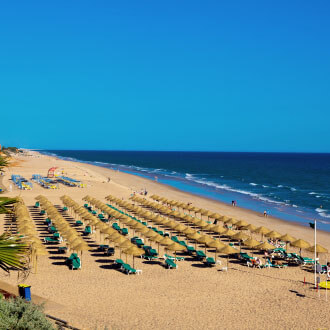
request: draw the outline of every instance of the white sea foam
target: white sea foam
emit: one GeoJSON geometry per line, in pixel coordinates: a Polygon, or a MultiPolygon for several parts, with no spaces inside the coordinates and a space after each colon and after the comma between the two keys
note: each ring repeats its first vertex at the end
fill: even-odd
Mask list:
{"type": "Polygon", "coordinates": [[[257,186],[258,184],[251,182],[253,183],[248,183],[253,186],[257,186]]]}
{"type": "Polygon", "coordinates": [[[318,193],[312,192],[307,193],[311,195],[316,195],[318,193]]]}
{"type": "Polygon", "coordinates": [[[270,186],[264,185],[262,185],[262,187],[267,188],[270,186]]]}
{"type": "Polygon", "coordinates": [[[277,187],[282,188],[284,186],[282,185],[277,185],[277,187]]]}
{"type": "Polygon", "coordinates": [[[292,207],[297,208],[298,208],[298,206],[294,204],[292,204],[292,207]]]}
{"type": "Polygon", "coordinates": [[[318,198],[322,197],[319,195],[314,196],[317,198],[318,198]]]}
{"type": "Polygon", "coordinates": [[[296,191],[298,189],[291,187],[290,190],[292,191],[296,191]]]}
{"type": "Polygon", "coordinates": [[[322,208],[316,208],[315,211],[321,216],[326,218],[330,218],[330,214],[326,213],[327,210],[322,208]]]}

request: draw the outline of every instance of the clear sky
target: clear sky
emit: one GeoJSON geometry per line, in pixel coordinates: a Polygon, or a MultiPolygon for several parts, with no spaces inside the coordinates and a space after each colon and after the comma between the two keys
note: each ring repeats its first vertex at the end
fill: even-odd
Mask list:
{"type": "Polygon", "coordinates": [[[0,144],[31,148],[56,149],[188,150],[247,151],[297,151],[330,152],[330,1],[263,1],[206,1],[154,1],[67,1],[24,1],[0,1],[0,144]]]}

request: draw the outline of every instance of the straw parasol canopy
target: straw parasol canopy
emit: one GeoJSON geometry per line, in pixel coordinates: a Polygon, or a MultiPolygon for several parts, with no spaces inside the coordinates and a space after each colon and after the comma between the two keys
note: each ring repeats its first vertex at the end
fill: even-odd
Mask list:
{"type": "Polygon", "coordinates": [[[202,235],[201,237],[197,239],[198,243],[204,244],[205,246],[205,252],[206,254],[206,249],[207,243],[211,242],[213,240],[210,236],[206,235],[202,235]]]}
{"type": "Polygon", "coordinates": [[[126,255],[132,255],[133,257],[133,269],[134,267],[134,257],[138,256],[142,256],[140,255],[144,254],[144,250],[143,250],[139,248],[134,245],[123,251],[126,255]]]}
{"type": "Polygon", "coordinates": [[[159,243],[162,245],[168,246],[172,244],[173,244],[173,240],[172,240],[168,237],[166,237],[162,239],[159,243]]]}
{"type": "Polygon", "coordinates": [[[249,236],[242,232],[239,232],[233,236],[232,235],[232,239],[239,240],[245,240],[249,238],[249,236]]]}
{"type": "Polygon", "coordinates": [[[271,238],[272,239],[276,239],[282,236],[282,235],[275,231],[272,231],[268,233],[264,236],[271,238]]]}
{"type": "Polygon", "coordinates": [[[286,235],[281,235],[283,236],[279,237],[279,241],[280,240],[284,242],[294,242],[296,239],[290,235],[288,234],[284,234],[286,235]]]}
{"type": "Polygon", "coordinates": [[[256,246],[256,249],[263,250],[272,250],[276,248],[275,246],[268,243],[269,242],[265,242],[256,246]]]}
{"type": "Polygon", "coordinates": [[[190,227],[186,227],[186,229],[182,232],[186,235],[190,235],[195,233],[196,231],[190,227]]]}
{"type": "Polygon", "coordinates": [[[245,227],[243,227],[251,232],[254,232],[257,228],[257,227],[251,224],[250,224],[245,227]]]}
{"type": "Polygon", "coordinates": [[[176,251],[181,251],[186,250],[186,247],[182,245],[175,242],[173,244],[166,246],[166,250],[174,251],[175,253],[175,258],[176,256],[176,251]]]}
{"type": "Polygon", "coordinates": [[[237,227],[247,227],[249,224],[245,221],[243,220],[241,220],[239,221],[235,224],[237,227]]]}
{"type": "Polygon", "coordinates": [[[292,246],[300,248],[300,250],[303,249],[308,249],[311,245],[307,242],[301,239],[299,239],[289,244],[292,246]]]}
{"type": "Polygon", "coordinates": [[[265,235],[270,232],[270,230],[263,226],[261,226],[254,230],[255,233],[259,233],[260,234],[265,235]]]}
{"type": "Polygon", "coordinates": [[[156,236],[159,235],[158,233],[151,229],[149,229],[148,232],[144,233],[143,235],[148,238],[151,238],[156,236]]]}
{"type": "Polygon", "coordinates": [[[227,255],[231,254],[238,253],[238,252],[239,251],[231,246],[227,245],[221,249],[220,250],[219,252],[223,254],[227,254],[227,255]]]}
{"type": "Polygon", "coordinates": [[[228,255],[227,260],[227,267],[228,269],[229,259],[229,255],[232,254],[240,252],[236,249],[228,245],[226,245],[226,246],[219,250],[219,251],[221,254],[225,254],[228,255]]]}
{"type": "Polygon", "coordinates": [[[218,251],[225,247],[226,245],[218,240],[214,240],[210,241],[207,245],[208,247],[215,248],[215,261],[217,258],[217,251],[218,251]]]}
{"type": "MultiPolygon", "coordinates": [[[[328,253],[328,250],[320,245],[318,244],[316,244],[316,251],[318,253],[328,253]]],[[[313,252],[315,252],[315,245],[313,247],[312,245],[309,249],[308,247],[308,251],[313,252]]]]}
{"type": "Polygon", "coordinates": [[[260,242],[252,238],[250,238],[244,241],[243,242],[244,245],[250,248],[254,248],[259,245],[260,245],[260,242]]]}
{"type": "Polygon", "coordinates": [[[226,230],[226,231],[222,233],[224,236],[232,237],[233,236],[237,233],[229,229],[226,230]]]}
{"type": "Polygon", "coordinates": [[[213,226],[211,230],[216,233],[221,234],[222,234],[227,230],[221,225],[217,225],[213,226]]]}

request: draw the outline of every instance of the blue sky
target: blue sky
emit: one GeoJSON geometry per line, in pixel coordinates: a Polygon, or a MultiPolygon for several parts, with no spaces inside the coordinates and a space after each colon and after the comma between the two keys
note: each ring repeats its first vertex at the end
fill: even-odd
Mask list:
{"type": "Polygon", "coordinates": [[[31,1],[0,2],[0,144],[32,148],[55,149],[189,150],[248,151],[297,151],[330,152],[330,44],[329,1],[100,1],[31,1]]]}

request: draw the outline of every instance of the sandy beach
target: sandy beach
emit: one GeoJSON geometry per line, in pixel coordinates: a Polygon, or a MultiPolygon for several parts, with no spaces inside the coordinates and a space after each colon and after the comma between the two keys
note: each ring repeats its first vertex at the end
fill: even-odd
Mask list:
{"type": "MultiPolygon", "coordinates": [[[[141,328],[198,329],[202,328],[215,329],[328,329],[330,322],[330,294],[327,302],[324,290],[317,292],[313,289],[314,273],[302,267],[290,267],[282,269],[264,269],[250,268],[235,261],[231,262],[228,271],[221,271],[219,266],[211,268],[204,267],[202,263],[190,257],[180,262],[178,270],[167,270],[161,263],[135,258],[135,268],[142,270],[142,274],[128,276],[113,268],[113,262],[119,255],[118,251],[113,257],[106,257],[94,247],[82,255],[82,270],[70,271],[67,266],[61,264],[62,257],[52,254],[39,258],[37,273],[32,272],[24,282],[32,285],[32,293],[45,299],[47,313],[68,321],[71,325],[83,329],[124,329],[141,328]]],[[[12,192],[6,192],[4,196],[21,196],[30,210],[41,238],[46,234],[41,218],[33,207],[36,195],[44,195],[55,205],[63,206],[60,197],[68,194],[75,202],[84,205],[83,197],[89,195],[105,203],[105,197],[110,194],[127,201],[132,193],[147,189],[148,196],[155,194],[187,203],[259,226],[264,226],[282,234],[286,233],[314,244],[314,233],[313,229],[272,217],[264,218],[262,214],[183,192],[168,186],[133,175],[87,164],[62,160],[32,151],[29,156],[17,155],[15,167],[7,168],[2,184],[8,189],[12,185],[12,192]],[[68,187],[61,184],[57,190],[44,189],[35,182],[31,191],[20,191],[10,180],[11,174],[19,174],[30,180],[32,174],[47,175],[47,170],[54,166],[66,176],[79,180],[86,184],[86,188],[68,187]]],[[[9,289],[16,290],[17,278],[15,272],[8,276],[1,272],[0,280],[7,283],[9,289]]],[[[318,231],[318,243],[330,251],[330,233],[318,231]]],[[[9,226],[9,216],[0,215],[0,234],[9,226]]],[[[87,242],[94,244],[101,244],[100,236],[97,231],[87,242]]],[[[321,264],[330,259],[330,254],[321,254],[320,258],[321,264]]],[[[302,255],[313,257],[313,253],[304,251],[302,255]]],[[[220,257],[222,265],[226,264],[226,258],[220,257]]],[[[215,256],[211,248],[206,255],[215,256]]],[[[289,251],[296,252],[300,250],[290,247],[289,251]]]]}

